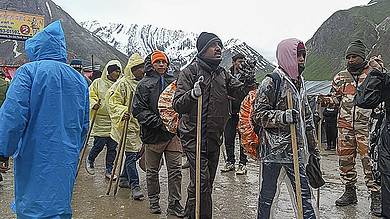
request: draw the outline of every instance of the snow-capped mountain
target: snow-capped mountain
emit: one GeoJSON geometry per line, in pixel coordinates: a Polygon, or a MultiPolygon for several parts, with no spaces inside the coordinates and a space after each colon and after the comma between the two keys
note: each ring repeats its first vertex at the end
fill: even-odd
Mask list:
{"type": "MultiPolygon", "coordinates": [[[[130,55],[135,52],[139,52],[143,56],[145,56],[156,49],[166,52],[172,64],[177,67],[182,67],[189,63],[196,56],[196,44],[197,34],[178,30],[170,30],[149,25],[139,25],[135,24],[127,25],[114,23],[102,24],[97,21],[88,21],[84,22],[81,22],[81,26],[88,30],[126,55],[130,55]]],[[[257,60],[257,73],[262,74],[271,72],[274,66],[256,51],[245,43],[237,39],[230,39],[224,43],[224,48],[222,65],[227,69],[231,64],[231,57],[237,53],[241,53],[245,55],[249,58],[257,60]]]]}

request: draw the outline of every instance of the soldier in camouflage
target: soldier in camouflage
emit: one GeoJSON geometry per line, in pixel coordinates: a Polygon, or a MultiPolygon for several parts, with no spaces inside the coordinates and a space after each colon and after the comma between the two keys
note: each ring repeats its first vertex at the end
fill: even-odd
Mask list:
{"type": "Polygon", "coordinates": [[[260,169],[260,187],[257,219],[270,218],[272,213],[271,208],[275,201],[275,196],[282,180],[287,176],[293,189],[295,189],[295,183],[291,139],[290,124],[296,124],[296,128],[299,158],[299,171],[301,184],[303,211],[304,218],[317,218],[312,203],[312,197],[307,178],[305,174],[305,163],[307,152],[318,156],[318,152],[313,117],[307,98],[303,77],[300,75],[303,71],[304,67],[306,52],[303,42],[297,39],[288,39],[279,43],[277,50],[278,67],[267,77],[262,82],[257,91],[252,117],[253,123],[260,127],[260,158],[261,162],[260,169]],[[293,99],[293,109],[288,109],[287,102],[287,94],[289,91],[292,95],[293,99]]]}
{"type": "Polygon", "coordinates": [[[380,213],[380,186],[374,181],[372,171],[372,165],[368,154],[369,128],[369,121],[371,110],[362,108],[355,106],[353,101],[356,93],[356,88],[363,83],[369,72],[372,68],[368,64],[366,57],[366,47],[361,40],[357,40],[350,43],[346,51],[347,69],[342,71],[335,75],[332,83],[333,91],[330,97],[325,97],[321,98],[324,105],[331,104],[335,104],[339,106],[338,124],[338,143],[337,152],[339,156],[339,168],[342,181],[345,186],[345,193],[335,202],[337,206],[345,206],[357,203],[356,189],[355,185],[357,181],[357,172],[355,168],[355,163],[356,155],[360,153],[360,158],[362,163],[365,181],[366,185],[371,192],[371,212],[376,215],[380,213]]]}

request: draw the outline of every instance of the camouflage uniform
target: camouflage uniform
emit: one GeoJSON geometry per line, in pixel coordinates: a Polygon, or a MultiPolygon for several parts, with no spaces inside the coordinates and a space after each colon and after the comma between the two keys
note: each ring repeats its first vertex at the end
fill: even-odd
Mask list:
{"type": "Polygon", "coordinates": [[[380,187],[374,182],[372,174],[372,165],[368,153],[369,131],[369,121],[371,110],[365,109],[355,106],[353,101],[356,93],[356,88],[362,84],[371,68],[367,65],[360,74],[353,75],[346,70],[342,71],[335,75],[332,85],[333,89],[331,101],[338,105],[339,105],[338,126],[338,143],[337,152],[339,156],[339,164],[341,179],[346,186],[353,186],[357,180],[357,173],[355,167],[355,159],[358,152],[363,166],[363,170],[365,175],[365,183],[370,191],[379,191],[380,187]]]}

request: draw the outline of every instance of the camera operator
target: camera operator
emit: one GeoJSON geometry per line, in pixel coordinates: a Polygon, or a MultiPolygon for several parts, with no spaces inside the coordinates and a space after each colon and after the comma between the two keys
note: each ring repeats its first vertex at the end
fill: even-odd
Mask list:
{"type": "MultiPolygon", "coordinates": [[[[227,172],[235,170],[235,140],[239,118],[238,114],[240,110],[241,103],[246,96],[241,96],[238,98],[234,98],[229,96],[229,100],[231,108],[231,114],[229,119],[225,127],[224,133],[225,143],[227,158],[225,166],[221,170],[221,172],[227,172]]],[[[237,54],[232,57],[232,65],[230,69],[230,72],[233,77],[235,77],[244,83],[244,80],[247,80],[248,76],[252,76],[254,82],[254,68],[256,63],[250,60],[246,60],[244,55],[240,54],[237,54]]],[[[240,153],[239,164],[238,168],[236,172],[237,175],[243,175],[247,173],[246,165],[247,161],[247,157],[244,153],[243,147],[240,147],[240,153]]]]}

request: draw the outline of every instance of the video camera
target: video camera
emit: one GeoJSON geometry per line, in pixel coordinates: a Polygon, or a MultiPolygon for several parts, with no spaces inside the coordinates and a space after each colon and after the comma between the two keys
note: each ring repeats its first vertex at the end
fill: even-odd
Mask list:
{"type": "Polygon", "coordinates": [[[255,76],[255,72],[256,68],[257,60],[251,59],[245,59],[240,65],[238,69],[238,78],[241,82],[249,84],[251,83],[255,83],[256,81],[255,76]]]}

